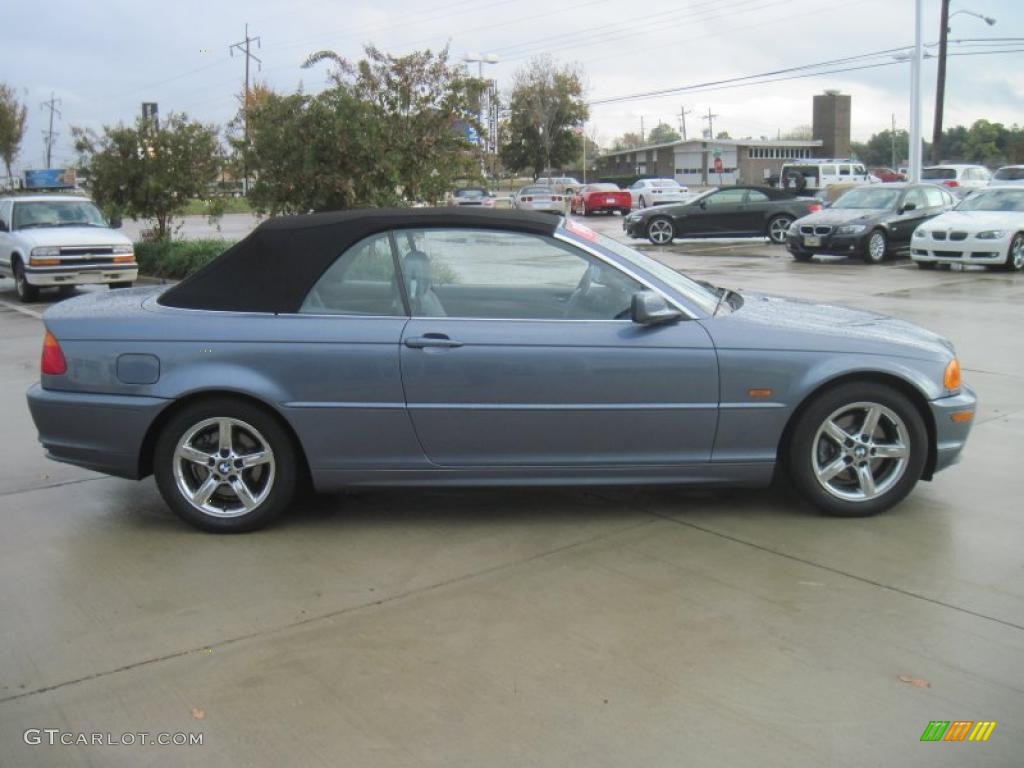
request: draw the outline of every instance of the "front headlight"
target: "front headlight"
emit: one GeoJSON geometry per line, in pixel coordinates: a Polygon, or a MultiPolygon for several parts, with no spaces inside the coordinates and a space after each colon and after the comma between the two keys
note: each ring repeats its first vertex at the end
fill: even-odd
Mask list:
{"type": "Polygon", "coordinates": [[[836,234],[841,235],[849,235],[858,234],[862,232],[866,229],[866,225],[854,224],[852,225],[847,225],[839,226],[836,230],[836,234]]]}
{"type": "Polygon", "coordinates": [[[60,256],[60,248],[51,246],[47,247],[38,247],[31,250],[31,258],[51,258],[60,256]]]}
{"type": "Polygon", "coordinates": [[[1001,239],[1007,235],[1006,231],[998,230],[981,231],[974,236],[978,239],[989,240],[1001,239]]]}
{"type": "Polygon", "coordinates": [[[113,254],[128,254],[133,253],[133,245],[114,245],[113,248],[113,254]]]}
{"type": "Polygon", "coordinates": [[[922,238],[926,237],[926,232],[923,228],[919,228],[914,231],[913,236],[915,238],[922,238]]]}

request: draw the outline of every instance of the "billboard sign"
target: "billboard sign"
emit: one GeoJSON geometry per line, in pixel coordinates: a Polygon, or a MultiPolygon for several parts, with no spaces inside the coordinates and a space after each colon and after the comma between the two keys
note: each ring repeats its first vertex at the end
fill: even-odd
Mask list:
{"type": "Polygon", "coordinates": [[[61,169],[27,170],[24,173],[24,189],[59,189],[74,188],[76,184],[76,172],[74,168],[61,169]]]}

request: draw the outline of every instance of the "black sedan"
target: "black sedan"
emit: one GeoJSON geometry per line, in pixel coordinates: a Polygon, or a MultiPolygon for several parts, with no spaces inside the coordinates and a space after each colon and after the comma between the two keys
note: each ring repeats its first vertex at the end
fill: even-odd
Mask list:
{"type": "Polygon", "coordinates": [[[797,261],[808,261],[816,254],[829,254],[861,257],[866,263],[879,263],[889,255],[908,248],[913,231],[919,224],[950,209],[957,200],[943,188],[928,184],[888,183],[854,188],[844,194],[827,208],[799,220],[790,228],[786,238],[787,248],[797,261]]]}
{"type": "Polygon", "coordinates": [[[724,188],[714,188],[683,203],[634,212],[625,218],[623,224],[626,234],[635,238],[646,238],[656,245],[666,245],[678,237],[726,237],[767,236],[773,243],[784,244],[788,229],[795,220],[822,208],[818,201],[808,198],[796,198],[788,191],[756,186],[735,186],[724,188]]]}

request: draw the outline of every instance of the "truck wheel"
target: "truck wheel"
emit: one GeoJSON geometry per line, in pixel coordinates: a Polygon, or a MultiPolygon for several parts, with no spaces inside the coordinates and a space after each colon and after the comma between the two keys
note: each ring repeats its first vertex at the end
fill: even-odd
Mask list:
{"type": "Polygon", "coordinates": [[[26,277],[20,258],[15,257],[13,268],[16,291],[18,297],[21,302],[26,303],[34,302],[38,299],[39,289],[29,284],[26,277]]]}

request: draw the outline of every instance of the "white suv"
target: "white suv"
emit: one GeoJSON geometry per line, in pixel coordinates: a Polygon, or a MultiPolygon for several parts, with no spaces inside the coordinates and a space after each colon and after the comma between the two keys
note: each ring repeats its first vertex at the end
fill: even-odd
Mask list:
{"type": "Polygon", "coordinates": [[[56,286],[66,290],[80,284],[107,284],[112,288],[130,287],[137,278],[138,269],[131,240],[113,228],[89,199],[69,195],[39,194],[0,197],[0,277],[13,277],[20,301],[35,301],[40,287],[56,286]]]}
{"type": "Polygon", "coordinates": [[[839,183],[871,183],[871,176],[863,162],[846,159],[822,159],[820,160],[804,160],[797,162],[782,164],[779,177],[781,188],[797,193],[822,190],[839,183]]]}
{"type": "Polygon", "coordinates": [[[957,195],[961,197],[976,189],[988,186],[992,176],[985,166],[965,164],[950,164],[922,168],[921,181],[927,183],[940,184],[949,188],[957,195]]]}

